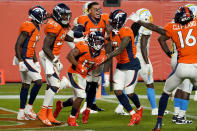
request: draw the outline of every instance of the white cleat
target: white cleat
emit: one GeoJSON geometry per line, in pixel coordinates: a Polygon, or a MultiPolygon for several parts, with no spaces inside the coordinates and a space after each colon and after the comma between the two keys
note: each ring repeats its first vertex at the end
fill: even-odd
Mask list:
{"type": "Polygon", "coordinates": [[[25,116],[24,111],[19,111],[17,116],[17,120],[30,120],[25,116]]]}
{"type": "Polygon", "coordinates": [[[31,111],[25,112],[25,116],[31,120],[36,120],[37,115],[36,114],[33,109],[29,110],[31,111]]]}
{"type": "Polygon", "coordinates": [[[99,112],[91,109],[90,108],[90,113],[93,114],[95,114],[99,112]]]}
{"type": "Polygon", "coordinates": [[[125,115],[129,115],[129,114],[125,112],[122,105],[120,104],[116,107],[115,112],[116,114],[125,115]]]}

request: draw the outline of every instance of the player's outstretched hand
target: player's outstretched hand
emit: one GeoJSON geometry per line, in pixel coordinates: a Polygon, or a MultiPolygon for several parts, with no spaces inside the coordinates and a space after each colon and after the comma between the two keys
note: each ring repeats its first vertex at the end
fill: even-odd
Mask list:
{"type": "Polygon", "coordinates": [[[134,12],[126,19],[131,20],[134,22],[137,22],[139,20],[139,16],[135,13],[134,12]]]}
{"type": "Polygon", "coordinates": [[[98,57],[94,58],[93,62],[94,60],[94,65],[92,69],[90,70],[93,70],[100,66],[101,65],[107,60],[107,55],[99,55],[101,56],[96,56],[98,57]]]}

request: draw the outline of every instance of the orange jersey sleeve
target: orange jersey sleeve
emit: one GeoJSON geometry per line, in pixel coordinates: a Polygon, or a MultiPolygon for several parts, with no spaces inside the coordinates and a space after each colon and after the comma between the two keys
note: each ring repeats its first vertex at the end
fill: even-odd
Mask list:
{"type": "Polygon", "coordinates": [[[24,32],[22,31],[27,32],[29,33],[29,37],[30,36],[32,32],[35,28],[35,27],[31,22],[27,21],[23,23],[20,28],[20,32],[24,32]]]}

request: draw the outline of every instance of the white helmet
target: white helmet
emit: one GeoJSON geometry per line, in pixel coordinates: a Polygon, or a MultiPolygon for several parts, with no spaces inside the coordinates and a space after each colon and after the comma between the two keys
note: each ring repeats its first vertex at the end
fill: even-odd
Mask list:
{"type": "Polygon", "coordinates": [[[195,19],[197,16],[197,6],[194,4],[188,4],[184,6],[188,7],[193,13],[194,17],[195,19]]]}
{"type": "Polygon", "coordinates": [[[152,15],[149,10],[145,8],[142,8],[138,10],[137,9],[136,13],[139,17],[139,19],[145,22],[153,22],[153,18],[152,15]]]}
{"type": "Polygon", "coordinates": [[[89,14],[88,9],[88,5],[93,2],[91,1],[87,2],[83,5],[83,15],[88,15],[89,14]]]}

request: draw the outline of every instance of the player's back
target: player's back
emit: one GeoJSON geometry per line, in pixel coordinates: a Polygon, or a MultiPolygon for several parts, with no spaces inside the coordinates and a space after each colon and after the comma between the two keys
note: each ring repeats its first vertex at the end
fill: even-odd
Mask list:
{"type": "Polygon", "coordinates": [[[179,24],[175,23],[168,23],[164,28],[166,31],[166,35],[172,38],[172,39],[176,45],[178,53],[178,62],[181,63],[197,63],[197,39],[196,41],[197,35],[197,18],[192,21],[191,20],[188,24],[184,25],[179,24]]]}

